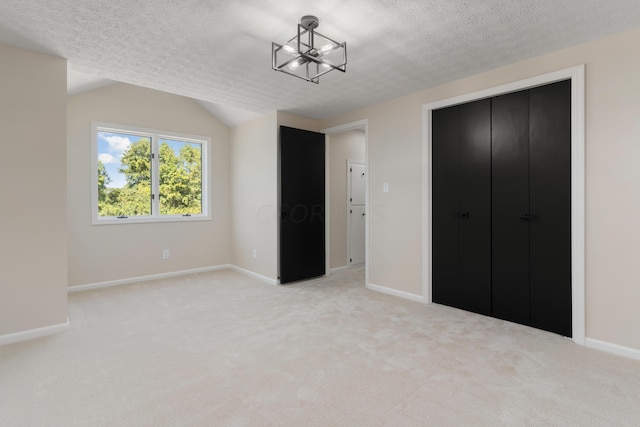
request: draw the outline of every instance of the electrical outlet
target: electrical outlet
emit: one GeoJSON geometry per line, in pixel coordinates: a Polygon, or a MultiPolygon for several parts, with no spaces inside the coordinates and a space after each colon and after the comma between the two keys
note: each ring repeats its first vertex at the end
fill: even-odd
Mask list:
{"type": "Polygon", "coordinates": [[[162,252],[162,257],[165,261],[166,260],[170,258],[170,253],[169,249],[164,249],[162,252]]]}
{"type": "Polygon", "coordinates": [[[252,256],[254,260],[255,259],[257,258],[257,250],[254,248],[252,252],[252,256]]]}

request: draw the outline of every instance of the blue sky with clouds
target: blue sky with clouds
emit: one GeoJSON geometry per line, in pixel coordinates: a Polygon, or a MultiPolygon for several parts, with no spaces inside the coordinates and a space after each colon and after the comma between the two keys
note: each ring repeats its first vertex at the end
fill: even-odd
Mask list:
{"type": "MultiPolygon", "coordinates": [[[[98,158],[104,165],[111,180],[107,187],[116,188],[122,188],[126,183],[126,179],[125,175],[119,172],[123,153],[133,144],[139,141],[143,136],[120,133],[102,131],[98,131],[98,158]]],[[[185,145],[190,145],[201,149],[200,144],[180,141],[169,140],[164,138],[159,142],[162,144],[168,144],[174,151],[178,155],[181,148],[185,145]]]]}
{"type": "Polygon", "coordinates": [[[111,180],[107,187],[118,188],[122,188],[126,183],[126,176],[118,171],[121,165],[121,159],[124,152],[134,143],[143,138],[142,136],[100,131],[98,133],[98,158],[104,165],[111,180]]]}

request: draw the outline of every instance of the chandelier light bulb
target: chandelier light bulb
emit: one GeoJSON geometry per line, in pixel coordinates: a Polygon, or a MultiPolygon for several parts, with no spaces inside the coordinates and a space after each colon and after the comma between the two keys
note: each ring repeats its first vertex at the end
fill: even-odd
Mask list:
{"type": "Polygon", "coordinates": [[[283,46],[283,50],[287,53],[293,55],[294,55],[297,53],[295,48],[287,44],[283,46]]]}
{"type": "Polygon", "coordinates": [[[327,44],[323,46],[322,46],[320,50],[321,53],[324,54],[328,53],[329,51],[333,50],[334,46],[331,44],[327,44]]]}

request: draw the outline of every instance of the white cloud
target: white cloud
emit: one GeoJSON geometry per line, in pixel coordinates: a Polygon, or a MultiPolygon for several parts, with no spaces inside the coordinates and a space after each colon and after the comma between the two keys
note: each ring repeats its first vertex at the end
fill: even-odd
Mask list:
{"type": "Polygon", "coordinates": [[[119,162],[113,155],[106,153],[102,153],[98,156],[98,160],[102,162],[104,164],[108,164],[119,163],[119,162]]]}
{"type": "Polygon", "coordinates": [[[109,151],[120,154],[127,150],[131,146],[131,142],[129,138],[115,135],[112,135],[104,137],[105,141],[109,144],[109,151]]]}

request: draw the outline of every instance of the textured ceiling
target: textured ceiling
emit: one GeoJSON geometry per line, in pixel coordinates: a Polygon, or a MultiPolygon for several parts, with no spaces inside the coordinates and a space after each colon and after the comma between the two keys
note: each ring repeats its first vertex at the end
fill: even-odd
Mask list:
{"type": "Polygon", "coordinates": [[[119,81],[194,98],[228,125],[234,125],[274,110],[281,110],[313,118],[322,119],[380,101],[413,92],[545,53],[640,26],[640,0],[324,0],[0,0],[0,42],[67,58],[69,66],[68,89],[71,94],[119,81]],[[294,35],[299,18],[307,13],[320,17],[320,32],[339,41],[347,41],[349,57],[347,73],[332,72],[322,77],[319,86],[271,70],[271,41],[283,42],[294,35]]]}

